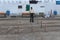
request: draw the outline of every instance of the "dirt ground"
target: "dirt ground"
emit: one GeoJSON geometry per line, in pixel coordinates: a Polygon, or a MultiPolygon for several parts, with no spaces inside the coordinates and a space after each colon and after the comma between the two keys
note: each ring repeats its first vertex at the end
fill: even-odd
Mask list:
{"type": "Polygon", "coordinates": [[[60,20],[56,19],[58,20],[54,19],[55,20],[48,19],[50,20],[45,19],[35,18],[34,23],[30,23],[29,20],[29,18],[9,18],[11,19],[5,18],[0,18],[0,40],[59,40],[60,38],[60,33],[59,35],[60,31],[60,20]]]}

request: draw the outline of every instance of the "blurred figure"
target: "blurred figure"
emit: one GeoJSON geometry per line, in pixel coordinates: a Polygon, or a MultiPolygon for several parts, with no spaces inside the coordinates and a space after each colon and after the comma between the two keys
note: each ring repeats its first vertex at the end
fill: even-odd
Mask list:
{"type": "Polygon", "coordinates": [[[11,15],[10,14],[10,10],[7,10],[6,13],[7,16],[11,15]]]}
{"type": "Polygon", "coordinates": [[[54,11],[54,15],[57,15],[57,11],[55,9],[54,11]]]}
{"type": "Polygon", "coordinates": [[[30,13],[30,22],[34,22],[34,11],[32,7],[31,6],[30,13]]]}

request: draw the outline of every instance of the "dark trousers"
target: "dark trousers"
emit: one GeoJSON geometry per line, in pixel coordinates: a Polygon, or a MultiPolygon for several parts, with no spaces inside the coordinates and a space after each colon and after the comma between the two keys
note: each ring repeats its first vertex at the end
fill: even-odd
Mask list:
{"type": "Polygon", "coordinates": [[[30,13],[30,22],[34,22],[34,15],[33,17],[34,13],[30,13]]]}

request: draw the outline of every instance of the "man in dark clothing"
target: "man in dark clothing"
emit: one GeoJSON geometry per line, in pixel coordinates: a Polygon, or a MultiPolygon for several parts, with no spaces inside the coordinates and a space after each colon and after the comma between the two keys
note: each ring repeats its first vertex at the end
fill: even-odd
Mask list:
{"type": "Polygon", "coordinates": [[[30,15],[30,22],[34,22],[34,11],[32,7],[31,6],[30,15]]]}

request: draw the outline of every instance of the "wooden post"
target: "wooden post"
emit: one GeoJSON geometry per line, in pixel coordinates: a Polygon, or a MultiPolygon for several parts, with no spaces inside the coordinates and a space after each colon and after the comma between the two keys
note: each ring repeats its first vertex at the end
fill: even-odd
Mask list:
{"type": "Polygon", "coordinates": [[[41,21],[41,29],[42,27],[42,19],[41,21]]]}
{"type": "Polygon", "coordinates": [[[45,32],[47,32],[47,26],[45,22],[45,32]]]}

